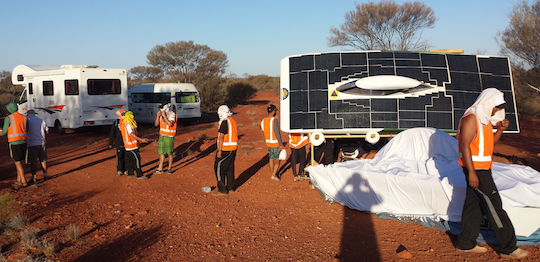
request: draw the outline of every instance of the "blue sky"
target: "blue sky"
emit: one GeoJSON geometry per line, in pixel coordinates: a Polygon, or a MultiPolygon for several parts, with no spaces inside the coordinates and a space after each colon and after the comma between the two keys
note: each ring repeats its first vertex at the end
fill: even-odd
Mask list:
{"type": "MultiPolygon", "coordinates": [[[[339,27],[344,21],[345,13],[355,8],[355,1],[337,0],[324,0],[220,1],[210,0],[188,1],[145,1],[133,0],[129,1],[101,0],[86,1],[60,0],[45,1],[37,0],[0,0],[0,25],[3,31],[0,41],[0,70],[12,71],[18,64],[35,65],[53,65],[72,64],[99,65],[105,68],[131,68],[137,66],[147,66],[146,55],[155,46],[171,42],[192,40],[197,44],[203,44],[227,54],[229,62],[229,72],[242,76],[246,73],[253,75],[263,74],[279,76],[280,60],[287,56],[312,52],[326,52],[343,50],[338,47],[327,47],[330,26],[339,27]]],[[[427,0],[423,3],[433,8],[438,19],[434,28],[423,31],[423,37],[429,40],[435,49],[464,48],[466,53],[475,54],[480,50],[487,55],[497,55],[500,49],[494,38],[498,31],[504,30],[509,24],[508,15],[517,0],[457,0],[451,1],[427,0]]]]}

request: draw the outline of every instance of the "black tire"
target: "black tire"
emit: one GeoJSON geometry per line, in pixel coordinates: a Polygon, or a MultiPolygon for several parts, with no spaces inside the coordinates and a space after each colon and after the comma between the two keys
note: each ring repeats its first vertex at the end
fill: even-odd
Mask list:
{"type": "Polygon", "coordinates": [[[63,128],[58,120],[56,120],[55,123],[55,128],[59,134],[64,134],[65,132],[63,128]]]}

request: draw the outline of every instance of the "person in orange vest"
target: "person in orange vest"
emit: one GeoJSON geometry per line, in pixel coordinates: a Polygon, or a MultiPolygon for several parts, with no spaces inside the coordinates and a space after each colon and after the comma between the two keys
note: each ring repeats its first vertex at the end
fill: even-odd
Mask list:
{"type": "Polygon", "coordinates": [[[17,175],[17,182],[13,186],[17,188],[21,187],[26,187],[28,184],[24,174],[24,170],[22,162],[26,158],[27,144],[27,118],[18,112],[18,105],[15,103],[7,103],[6,108],[10,114],[5,118],[3,127],[0,132],[2,136],[7,134],[10,153],[11,157],[15,163],[17,175]]]}
{"type": "Polygon", "coordinates": [[[307,134],[301,133],[289,133],[289,145],[291,149],[291,167],[293,174],[295,182],[304,180],[304,174],[303,174],[305,166],[306,150],[306,146],[308,143],[308,138],[307,134]],[[296,167],[297,162],[299,166],[297,171],[296,167]]]}
{"type": "Polygon", "coordinates": [[[135,122],[133,113],[131,111],[127,111],[124,115],[122,123],[122,136],[126,152],[125,161],[126,168],[128,172],[127,178],[148,179],[148,177],[144,175],[141,169],[141,160],[138,147],[139,143],[148,143],[149,139],[141,138],[137,135],[137,123],[135,122]],[[135,176],[134,171],[136,174],[135,176]]]}
{"type": "Polygon", "coordinates": [[[517,247],[514,228],[507,214],[503,209],[500,195],[491,175],[493,146],[498,142],[504,130],[509,126],[509,122],[505,117],[504,107],[506,103],[502,92],[494,88],[488,88],[483,91],[472,106],[467,109],[458,126],[458,136],[459,163],[462,167],[467,183],[467,191],[462,213],[461,230],[457,250],[462,252],[485,253],[487,249],[478,245],[476,241],[480,230],[480,226],[486,216],[499,244],[501,257],[519,258],[527,256],[528,252],[517,247]],[[497,131],[493,134],[493,125],[497,126],[497,131]]]}
{"type": "Polygon", "coordinates": [[[177,117],[174,111],[169,103],[163,103],[161,109],[157,113],[155,121],[155,126],[160,128],[159,135],[159,145],[158,149],[159,159],[159,165],[154,174],[159,174],[163,173],[163,166],[165,158],[165,155],[168,155],[168,168],[167,173],[171,174],[173,173],[172,168],[173,157],[174,147],[174,138],[176,134],[177,128],[177,117]]]}
{"type": "Polygon", "coordinates": [[[120,118],[114,121],[111,127],[109,139],[109,149],[111,149],[114,144],[116,151],[116,158],[117,176],[121,176],[126,172],[125,163],[124,158],[125,160],[125,148],[123,143],[122,130],[122,124],[123,114],[127,111],[123,109],[116,111],[116,115],[120,118]]]}
{"type": "Polygon", "coordinates": [[[279,123],[276,115],[278,110],[276,106],[271,103],[267,108],[268,115],[261,122],[261,128],[264,132],[265,140],[269,153],[269,167],[271,175],[271,179],[278,181],[281,180],[278,174],[280,163],[279,156],[280,150],[284,149],[284,147],[281,138],[279,123]]]}
{"type": "Polygon", "coordinates": [[[227,105],[222,105],[218,108],[219,124],[217,143],[217,150],[214,163],[214,170],[217,181],[217,190],[212,194],[215,196],[223,196],[234,190],[234,184],[235,180],[234,167],[236,155],[238,138],[237,128],[237,124],[235,120],[231,118],[232,114],[227,105]]]}

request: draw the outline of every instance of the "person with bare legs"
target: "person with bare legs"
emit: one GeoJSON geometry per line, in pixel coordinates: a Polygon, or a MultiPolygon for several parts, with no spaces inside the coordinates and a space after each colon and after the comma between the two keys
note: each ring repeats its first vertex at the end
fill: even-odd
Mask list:
{"type": "Polygon", "coordinates": [[[8,135],[8,143],[11,157],[15,163],[17,175],[17,182],[12,185],[16,188],[28,186],[24,173],[24,169],[22,163],[26,158],[27,144],[27,121],[26,117],[18,112],[18,105],[15,103],[7,103],[6,108],[10,114],[5,118],[3,127],[0,131],[0,135],[8,135]]]}
{"type": "Polygon", "coordinates": [[[269,167],[271,175],[271,179],[278,181],[281,180],[278,173],[280,167],[280,163],[279,156],[280,150],[284,149],[283,143],[282,143],[277,113],[278,110],[276,106],[271,103],[267,108],[268,115],[261,122],[261,128],[264,132],[265,140],[269,153],[269,167]]]}
{"type": "Polygon", "coordinates": [[[160,174],[164,172],[163,168],[165,157],[165,155],[168,155],[168,166],[167,173],[171,174],[173,173],[172,168],[173,157],[174,147],[174,138],[176,134],[177,126],[177,117],[173,109],[170,104],[165,102],[164,104],[163,102],[160,109],[157,113],[156,118],[154,124],[160,128],[159,135],[159,145],[158,149],[159,159],[159,165],[154,174],[160,174]]]}

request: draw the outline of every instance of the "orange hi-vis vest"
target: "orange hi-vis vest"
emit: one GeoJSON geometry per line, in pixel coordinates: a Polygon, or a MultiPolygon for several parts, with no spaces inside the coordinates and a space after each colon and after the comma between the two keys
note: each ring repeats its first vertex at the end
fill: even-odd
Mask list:
{"type": "Polygon", "coordinates": [[[266,145],[269,147],[279,147],[279,143],[273,131],[274,127],[274,117],[265,117],[261,122],[261,128],[264,132],[266,145]]]}
{"type": "Polygon", "coordinates": [[[165,121],[162,118],[160,121],[160,130],[159,134],[163,136],[172,137],[174,137],[176,133],[177,129],[177,123],[176,116],[175,114],[175,119],[173,122],[173,126],[171,126],[167,125],[165,121]]]}
{"type": "MultiPolygon", "coordinates": [[[[484,169],[484,170],[492,168],[492,157],[494,145],[494,139],[493,128],[490,122],[487,126],[482,125],[478,119],[479,118],[475,115],[477,123],[477,127],[476,138],[471,142],[469,146],[471,151],[473,164],[475,169],[484,169]]],[[[458,161],[461,166],[465,166],[462,153],[462,148],[458,142],[458,146],[459,156],[458,161]]],[[[458,141],[462,140],[461,139],[461,135],[459,132],[460,126],[458,132],[458,141]]],[[[462,116],[462,120],[463,118],[469,115],[469,114],[462,116]]]]}
{"type": "Polygon", "coordinates": [[[125,150],[128,151],[134,150],[138,148],[138,141],[134,138],[129,135],[128,132],[127,128],[128,124],[124,123],[122,125],[122,136],[124,144],[125,150]]]}
{"type": "Polygon", "coordinates": [[[26,140],[27,138],[27,120],[25,116],[17,112],[13,113],[8,116],[10,120],[10,126],[7,133],[8,137],[8,142],[13,142],[21,140],[26,140]]]}
{"type": "Polygon", "coordinates": [[[303,147],[308,144],[308,137],[306,134],[302,133],[289,133],[289,145],[290,147],[295,149],[299,149],[303,147]]]}
{"type": "Polygon", "coordinates": [[[237,125],[236,121],[229,117],[226,118],[222,121],[226,121],[228,126],[228,132],[224,137],[224,139],[222,149],[224,151],[232,151],[237,150],[238,135],[237,134],[237,125]]]}

